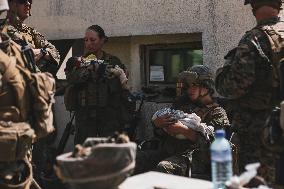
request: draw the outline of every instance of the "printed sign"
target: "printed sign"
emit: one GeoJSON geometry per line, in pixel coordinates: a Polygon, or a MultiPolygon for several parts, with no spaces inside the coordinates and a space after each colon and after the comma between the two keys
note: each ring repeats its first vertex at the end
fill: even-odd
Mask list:
{"type": "Polygon", "coordinates": [[[164,80],[164,70],[163,66],[150,66],[150,81],[159,82],[163,82],[164,80]]]}

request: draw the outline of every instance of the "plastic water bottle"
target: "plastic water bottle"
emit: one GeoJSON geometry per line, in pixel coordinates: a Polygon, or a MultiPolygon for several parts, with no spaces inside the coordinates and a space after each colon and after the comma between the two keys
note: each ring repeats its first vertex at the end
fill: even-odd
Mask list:
{"type": "Polygon", "coordinates": [[[215,134],[215,140],[211,145],[210,150],[211,148],[211,156],[212,176],[212,182],[213,180],[214,189],[225,189],[225,182],[229,180],[232,176],[232,156],[230,143],[225,139],[225,131],[223,130],[217,130],[215,134]]]}

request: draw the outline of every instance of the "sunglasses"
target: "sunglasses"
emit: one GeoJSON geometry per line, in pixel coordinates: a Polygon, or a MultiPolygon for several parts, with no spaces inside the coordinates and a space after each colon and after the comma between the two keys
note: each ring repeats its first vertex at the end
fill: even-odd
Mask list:
{"type": "Polygon", "coordinates": [[[16,0],[17,3],[22,4],[28,4],[26,3],[32,4],[32,0],[16,0]]]}

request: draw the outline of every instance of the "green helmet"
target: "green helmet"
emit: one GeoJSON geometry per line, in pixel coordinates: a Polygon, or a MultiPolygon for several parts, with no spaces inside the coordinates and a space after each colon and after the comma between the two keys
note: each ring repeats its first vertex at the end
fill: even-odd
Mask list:
{"type": "Polygon", "coordinates": [[[194,83],[206,88],[209,89],[209,93],[212,94],[214,93],[214,78],[213,74],[209,68],[210,67],[208,67],[204,65],[196,65],[194,66],[193,66],[189,69],[179,74],[179,78],[184,81],[184,83],[188,84],[189,85],[194,83]]]}
{"type": "Polygon", "coordinates": [[[282,5],[282,0],[245,0],[244,3],[244,5],[251,4],[259,3],[271,5],[272,4],[278,5],[279,7],[279,9],[282,5]]]}

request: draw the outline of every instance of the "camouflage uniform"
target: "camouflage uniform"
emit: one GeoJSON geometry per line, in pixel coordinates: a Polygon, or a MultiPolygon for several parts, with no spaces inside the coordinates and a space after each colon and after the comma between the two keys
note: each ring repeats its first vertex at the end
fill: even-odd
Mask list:
{"type": "Polygon", "coordinates": [[[276,154],[270,152],[265,150],[261,142],[262,131],[267,117],[270,113],[275,104],[279,104],[279,99],[275,93],[272,83],[273,73],[270,59],[272,54],[270,43],[265,33],[258,28],[264,26],[276,26],[282,30],[284,29],[283,24],[278,17],[273,17],[269,19],[258,22],[257,27],[256,27],[246,33],[239,42],[238,47],[228,53],[224,66],[217,71],[216,81],[216,90],[223,96],[229,98],[234,105],[235,109],[232,124],[233,129],[237,132],[239,139],[239,165],[240,171],[244,171],[244,166],[249,163],[256,162],[261,162],[262,166],[259,172],[268,182],[273,182],[274,180],[276,154]]]}
{"type": "Polygon", "coordinates": [[[54,45],[53,45],[41,34],[33,28],[30,27],[18,21],[16,24],[11,24],[8,20],[8,23],[5,30],[4,31],[10,36],[12,40],[20,44],[21,44],[21,41],[25,41],[29,44],[31,48],[36,49],[40,49],[42,48],[46,50],[49,55],[50,55],[51,59],[48,61],[42,58],[38,61],[37,60],[37,65],[40,70],[41,71],[45,72],[49,72],[53,74],[53,76],[55,76],[59,65],[60,60],[60,56],[58,51],[57,50],[54,45]]]}
{"type": "MultiPolygon", "coordinates": [[[[74,85],[76,89],[77,96],[79,103],[79,107],[75,111],[75,122],[76,126],[75,137],[75,144],[82,144],[87,137],[91,137],[100,136],[100,137],[112,135],[115,131],[122,131],[123,129],[121,107],[121,97],[122,91],[121,84],[118,78],[107,78],[103,75],[91,77],[93,73],[95,75],[99,73],[90,72],[86,67],[76,68],[75,66],[77,59],[76,57],[71,57],[67,62],[65,70],[66,76],[68,83],[74,85]]],[[[120,61],[117,57],[111,55],[104,52],[103,55],[102,60],[111,65],[118,65],[124,69],[125,67],[120,61]]]]}
{"type": "MultiPolygon", "coordinates": [[[[210,155],[209,148],[211,140],[206,140],[200,133],[195,143],[186,139],[184,140],[175,138],[162,131],[158,131],[161,133],[158,150],[153,150],[137,151],[137,159],[136,174],[154,169],[158,171],[183,176],[188,176],[206,179],[210,179],[211,172],[210,155]]],[[[201,118],[201,122],[214,127],[214,129],[225,129],[230,125],[225,110],[216,103],[214,102],[206,105],[191,101],[187,94],[181,97],[173,104],[172,108],[176,110],[181,110],[187,113],[195,113],[201,118]]],[[[210,85],[213,81],[210,79],[206,79],[200,82],[210,85]]],[[[211,87],[207,86],[206,87],[211,89],[211,87]]],[[[201,68],[205,68],[202,65],[201,68]]]]}

